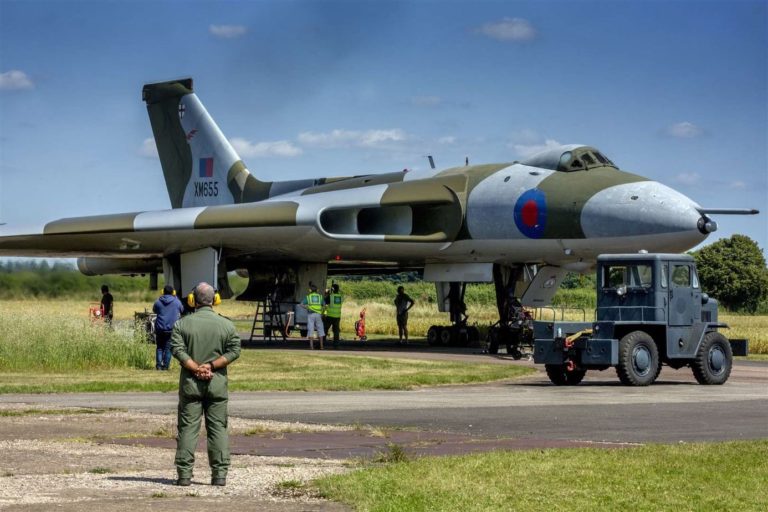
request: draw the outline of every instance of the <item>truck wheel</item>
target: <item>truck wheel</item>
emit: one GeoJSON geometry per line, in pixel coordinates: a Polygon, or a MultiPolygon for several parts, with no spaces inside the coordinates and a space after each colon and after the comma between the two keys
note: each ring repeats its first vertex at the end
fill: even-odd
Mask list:
{"type": "Polygon", "coordinates": [[[616,369],[619,379],[624,385],[639,386],[647,386],[654,382],[657,376],[660,363],[658,349],[652,338],[646,333],[642,331],[634,331],[624,336],[619,342],[619,363],[616,369]]]}
{"type": "Polygon", "coordinates": [[[545,368],[547,375],[552,383],[558,386],[573,385],[578,385],[583,379],[586,373],[586,370],[580,369],[575,369],[569,372],[564,365],[545,365],[545,368]]]}
{"type": "Polygon", "coordinates": [[[429,328],[427,335],[427,340],[429,345],[433,346],[438,344],[440,339],[440,327],[434,325],[429,328]]]}
{"type": "Polygon", "coordinates": [[[731,372],[733,359],[731,346],[729,342],[723,335],[718,332],[709,332],[704,336],[696,355],[692,367],[693,373],[699,384],[708,385],[719,385],[726,382],[731,372]]]}
{"type": "Polygon", "coordinates": [[[653,382],[655,382],[658,378],[661,372],[662,368],[662,364],[660,363],[658,366],[658,368],[654,377],[653,382]]]}

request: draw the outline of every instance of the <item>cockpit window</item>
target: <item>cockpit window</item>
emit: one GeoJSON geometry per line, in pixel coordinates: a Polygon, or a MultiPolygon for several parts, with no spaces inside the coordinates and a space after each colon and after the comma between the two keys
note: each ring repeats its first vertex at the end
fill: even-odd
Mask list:
{"type": "Polygon", "coordinates": [[[574,144],[570,145],[551,148],[524,159],[521,163],[528,166],[563,172],[574,172],[601,166],[615,166],[607,157],[592,147],[574,144]]]}

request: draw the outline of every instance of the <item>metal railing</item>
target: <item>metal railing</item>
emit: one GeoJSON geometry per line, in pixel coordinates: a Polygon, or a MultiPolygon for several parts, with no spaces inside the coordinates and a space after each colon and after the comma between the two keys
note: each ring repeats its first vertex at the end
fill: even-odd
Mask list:
{"type": "Polygon", "coordinates": [[[536,308],[535,312],[534,319],[544,321],[543,314],[545,311],[552,312],[552,322],[557,321],[558,311],[560,314],[560,321],[564,321],[566,312],[570,311],[575,312],[581,312],[582,321],[586,323],[586,308],[564,306],[555,308],[554,306],[547,306],[545,307],[536,308]]]}

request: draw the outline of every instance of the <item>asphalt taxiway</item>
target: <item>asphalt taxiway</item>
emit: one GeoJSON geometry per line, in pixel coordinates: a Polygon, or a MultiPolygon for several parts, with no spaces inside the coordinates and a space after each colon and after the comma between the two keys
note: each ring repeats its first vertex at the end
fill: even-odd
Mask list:
{"type": "MultiPolygon", "coordinates": [[[[713,441],[768,438],[768,362],[737,361],[728,382],[721,386],[697,385],[689,369],[673,370],[665,367],[655,385],[637,388],[620,385],[613,370],[590,373],[580,386],[560,387],[551,385],[543,371],[519,380],[481,385],[432,387],[406,391],[303,392],[232,392],[230,402],[230,414],[238,417],[314,423],[357,424],[393,428],[403,427],[460,434],[481,438],[504,438],[530,441],[532,445],[546,441],[565,441],[621,443],[713,441]]],[[[44,395],[1,395],[0,402],[19,402],[52,406],[107,407],[150,412],[173,412],[178,399],[174,393],[75,393],[44,395]]],[[[479,353],[477,349],[436,350],[419,346],[405,348],[384,346],[378,349],[317,352],[318,357],[340,353],[387,357],[405,357],[528,365],[533,366],[530,362],[479,353]]]]}

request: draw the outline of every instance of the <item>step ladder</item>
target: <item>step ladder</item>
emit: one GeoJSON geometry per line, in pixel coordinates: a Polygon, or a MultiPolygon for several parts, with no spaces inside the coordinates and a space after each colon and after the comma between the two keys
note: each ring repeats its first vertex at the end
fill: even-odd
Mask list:
{"type": "Polygon", "coordinates": [[[255,313],[250,336],[249,343],[253,342],[257,332],[261,331],[263,341],[271,341],[277,339],[275,335],[275,329],[280,333],[280,338],[284,341],[286,340],[285,327],[282,314],[280,310],[280,303],[272,300],[270,297],[262,301],[257,301],[255,313]]]}

